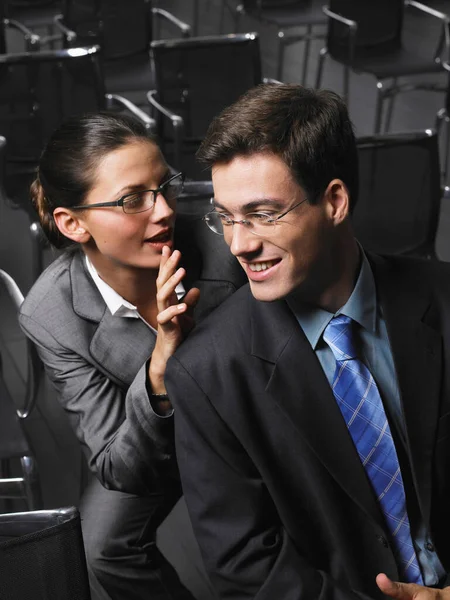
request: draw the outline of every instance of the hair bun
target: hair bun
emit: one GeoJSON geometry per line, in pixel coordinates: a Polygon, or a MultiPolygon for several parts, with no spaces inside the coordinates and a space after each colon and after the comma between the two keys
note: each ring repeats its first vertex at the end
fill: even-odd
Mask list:
{"type": "Polygon", "coordinates": [[[32,203],[37,212],[40,224],[43,231],[48,240],[54,247],[59,248],[69,245],[70,240],[69,240],[62,235],[56,225],[53,216],[53,208],[45,192],[38,175],[30,187],[30,194],[32,203]]]}

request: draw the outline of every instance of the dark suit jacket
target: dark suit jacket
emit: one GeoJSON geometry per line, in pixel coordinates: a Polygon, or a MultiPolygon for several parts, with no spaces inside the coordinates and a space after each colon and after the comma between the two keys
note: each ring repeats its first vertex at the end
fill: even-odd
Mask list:
{"type": "MultiPolygon", "coordinates": [[[[170,360],[166,373],[167,388],[175,407],[176,449],[185,497],[204,561],[221,598],[271,600],[339,600],[354,598],[382,598],[374,579],[380,571],[397,580],[398,572],[383,519],[322,368],[307,339],[284,300],[268,303],[256,302],[246,285],[204,322],[170,360]]],[[[449,380],[450,348],[450,265],[412,260],[371,258],[379,299],[384,313],[398,377],[407,432],[407,450],[415,491],[424,522],[429,525],[441,560],[447,570],[450,564],[450,393],[449,380]]]]}
{"type": "MultiPolygon", "coordinates": [[[[146,363],[154,348],[155,336],[141,320],[112,316],[86,268],[83,254],[77,250],[66,253],[52,263],[36,282],[21,307],[20,324],[27,335],[36,344],[48,376],[56,388],[59,400],[67,412],[73,428],[86,453],[90,467],[105,487],[136,494],[159,493],[161,475],[175,486],[179,488],[178,472],[173,457],[173,418],[159,418],[150,408],[146,385],[146,363]]],[[[201,290],[201,297],[194,314],[196,322],[210,312],[243,282],[245,276],[219,236],[212,234],[204,240],[201,249],[193,232],[193,223],[177,220],[177,245],[182,251],[187,274],[183,282],[187,290],[195,283],[201,290]],[[210,257],[216,255],[216,272],[211,271],[210,257]]],[[[201,234],[205,235],[206,225],[201,224],[201,234]]]]}

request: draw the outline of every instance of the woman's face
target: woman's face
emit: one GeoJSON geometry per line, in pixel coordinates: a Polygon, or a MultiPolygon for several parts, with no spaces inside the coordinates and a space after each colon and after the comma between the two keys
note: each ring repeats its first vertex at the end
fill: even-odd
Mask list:
{"type": "MultiPolygon", "coordinates": [[[[94,208],[77,215],[82,226],[90,236],[85,246],[87,253],[100,266],[126,266],[155,269],[159,267],[163,245],[173,248],[173,237],[176,201],[168,202],[162,194],[158,194],[153,208],[144,212],[133,214],[124,213],[122,207],[112,207],[94,208]]],[[[91,190],[86,197],[85,204],[94,204],[100,202],[114,201],[131,192],[157,188],[170,177],[169,168],[157,146],[150,141],[140,140],[134,140],[105,156],[97,168],[91,190]]]]}

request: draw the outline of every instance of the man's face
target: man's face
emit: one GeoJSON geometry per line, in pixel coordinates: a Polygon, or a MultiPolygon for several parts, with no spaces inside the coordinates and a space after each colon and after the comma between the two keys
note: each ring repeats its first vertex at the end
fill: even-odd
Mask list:
{"type": "MultiPolygon", "coordinates": [[[[333,223],[332,204],[326,196],[315,206],[304,202],[280,219],[275,225],[264,230],[264,236],[255,235],[241,223],[223,227],[225,240],[247,274],[253,296],[260,301],[272,301],[283,298],[295,290],[306,301],[314,302],[322,294],[330,276],[335,228],[333,223]]],[[[249,156],[236,156],[231,162],[215,164],[212,171],[216,210],[235,220],[244,219],[249,213],[264,212],[276,217],[306,198],[305,192],[294,179],[289,169],[279,156],[271,153],[256,153],[249,156]]]]}

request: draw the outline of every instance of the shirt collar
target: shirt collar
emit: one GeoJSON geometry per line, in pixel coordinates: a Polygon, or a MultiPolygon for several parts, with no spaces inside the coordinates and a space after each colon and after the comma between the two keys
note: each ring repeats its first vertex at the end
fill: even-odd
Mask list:
{"type": "MultiPolygon", "coordinates": [[[[139,314],[136,306],[126,300],[101,278],[87,255],[85,255],[86,266],[104,301],[113,316],[134,316],[139,318],[139,314]]],[[[175,290],[178,300],[184,295],[185,291],[183,285],[180,283],[175,290]]]]}
{"type": "Polygon", "coordinates": [[[325,328],[333,317],[339,314],[343,314],[351,318],[368,331],[375,332],[376,328],[377,303],[375,282],[369,262],[361,247],[361,264],[359,274],[354,289],[347,302],[334,314],[320,308],[300,303],[292,297],[287,299],[288,304],[297,319],[313,349],[315,350],[325,328]]]}

